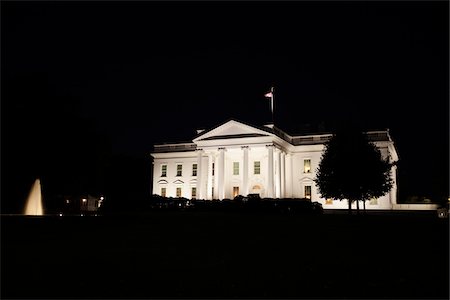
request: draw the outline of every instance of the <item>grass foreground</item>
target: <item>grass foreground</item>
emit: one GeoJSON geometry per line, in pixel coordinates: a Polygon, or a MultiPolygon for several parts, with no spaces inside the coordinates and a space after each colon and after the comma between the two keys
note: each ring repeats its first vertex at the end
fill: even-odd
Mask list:
{"type": "Polygon", "coordinates": [[[136,216],[59,217],[55,216],[38,217],[2,216],[1,221],[1,287],[2,299],[13,298],[217,298],[396,298],[410,299],[449,299],[449,234],[448,219],[438,219],[435,213],[372,213],[362,216],[340,214],[304,215],[176,211],[158,211],[136,216]]]}

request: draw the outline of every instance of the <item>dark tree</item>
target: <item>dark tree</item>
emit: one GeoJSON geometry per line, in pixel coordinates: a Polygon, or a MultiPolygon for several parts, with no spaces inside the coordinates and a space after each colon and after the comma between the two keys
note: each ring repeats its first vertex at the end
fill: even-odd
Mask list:
{"type": "Polygon", "coordinates": [[[349,206],[349,213],[351,213],[351,203],[361,201],[365,201],[374,197],[378,198],[389,192],[392,187],[392,180],[390,176],[391,167],[394,164],[389,162],[389,158],[383,159],[381,154],[377,147],[368,139],[367,135],[354,127],[350,126],[345,126],[336,131],[332,138],[325,144],[325,148],[317,171],[317,175],[314,180],[322,197],[336,199],[340,200],[347,199],[349,206]]]}

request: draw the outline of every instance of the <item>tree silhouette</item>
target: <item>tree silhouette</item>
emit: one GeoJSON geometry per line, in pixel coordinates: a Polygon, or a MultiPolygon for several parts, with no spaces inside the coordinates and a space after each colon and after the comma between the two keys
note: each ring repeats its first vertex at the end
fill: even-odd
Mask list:
{"type": "Polygon", "coordinates": [[[390,176],[391,168],[394,164],[389,162],[389,158],[383,159],[380,151],[368,138],[366,134],[352,126],[344,126],[337,130],[331,139],[325,144],[325,148],[317,171],[317,175],[314,180],[322,197],[341,200],[348,199],[349,213],[351,213],[351,203],[356,201],[359,212],[359,201],[365,201],[374,197],[378,198],[389,192],[392,187],[393,181],[390,176]]]}

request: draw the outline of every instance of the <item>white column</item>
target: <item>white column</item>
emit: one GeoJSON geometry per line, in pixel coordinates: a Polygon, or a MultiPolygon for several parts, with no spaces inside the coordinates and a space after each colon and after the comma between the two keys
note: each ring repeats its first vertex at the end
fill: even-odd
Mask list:
{"type": "Polygon", "coordinates": [[[281,196],[281,151],[278,149],[276,149],[276,161],[277,161],[275,173],[276,175],[276,198],[280,198],[281,196]]]}
{"type": "Polygon", "coordinates": [[[285,198],[286,197],[285,184],[285,152],[281,152],[281,188],[281,198],[285,198]]]}
{"type": "Polygon", "coordinates": [[[212,177],[212,165],[214,161],[213,158],[212,154],[208,154],[208,159],[207,184],[207,199],[209,200],[213,199],[212,191],[213,187],[212,182],[213,184],[212,177]]]}
{"type": "Polygon", "coordinates": [[[219,198],[218,195],[219,186],[218,183],[218,172],[219,158],[217,154],[214,157],[214,177],[213,175],[214,185],[213,183],[214,188],[213,199],[217,199],[219,198]]]}
{"type": "Polygon", "coordinates": [[[293,163],[292,154],[288,153],[286,155],[286,167],[285,165],[286,173],[286,181],[285,179],[286,187],[286,197],[288,198],[292,198],[293,196],[293,188],[292,184],[293,180],[292,175],[292,169],[293,163]]]}
{"type": "Polygon", "coordinates": [[[218,174],[218,198],[220,199],[224,199],[225,193],[224,185],[225,181],[224,179],[225,171],[224,173],[225,166],[224,162],[225,160],[224,155],[225,149],[223,148],[219,148],[219,162],[217,170],[218,174]]]}
{"type": "Polygon", "coordinates": [[[397,168],[398,167],[394,166],[391,169],[391,179],[393,180],[393,184],[392,188],[390,192],[390,195],[391,209],[398,204],[397,203],[397,176],[396,178],[397,170],[396,172],[397,168]]]}
{"type": "Polygon", "coordinates": [[[202,182],[203,181],[202,174],[202,160],[203,150],[201,149],[197,149],[197,183],[196,187],[197,191],[197,199],[204,199],[204,196],[202,182]]]}
{"type": "Polygon", "coordinates": [[[273,168],[273,145],[267,145],[268,153],[268,180],[267,193],[267,197],[272,198],[274,198],[274,177],[273,168]]]}
{"type": "Polygon", "coordinates": [[[248,152],[249,148],[248,146],[244,146],[240,148],[244,149],[243,150],[243,180],[242,195],[247,196],[249,192],[248,191],[248,152]]]}

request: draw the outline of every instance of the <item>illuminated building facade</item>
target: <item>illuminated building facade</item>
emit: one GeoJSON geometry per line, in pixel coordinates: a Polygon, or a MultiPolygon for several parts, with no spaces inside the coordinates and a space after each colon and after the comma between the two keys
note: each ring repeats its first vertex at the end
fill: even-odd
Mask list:
{"type": "MultiPolygon", "coordinates": [[[[322,203],[324,208],[348,208],[348,202],[321,198],[317,188],[313,180],[324,148],[324,144],[333,135],[329,134],[291,136],[271,124],[262,127],[249,125],[235,120],[231,120],[209,130],[199,132],[191,143],[183,143],[155,145],[152,155],[154,159],[153,168],[153,194],[169,197],[180,197],[202,199],[232,199],[236,196],[257,193],[263,198],[306,198],[322,203]]],[[[367,133],[370,139],[378,148],[384,158],[389,157],[393,162],[398,159],[396,149],[388,131],[372,131],[367,133]]],[[[390,209],[397,208],[397,190],[396,169],[394,165],[391,174],[394,181],[393,189],[383,197],[367,201],[366,209],[390,209]]]]}

